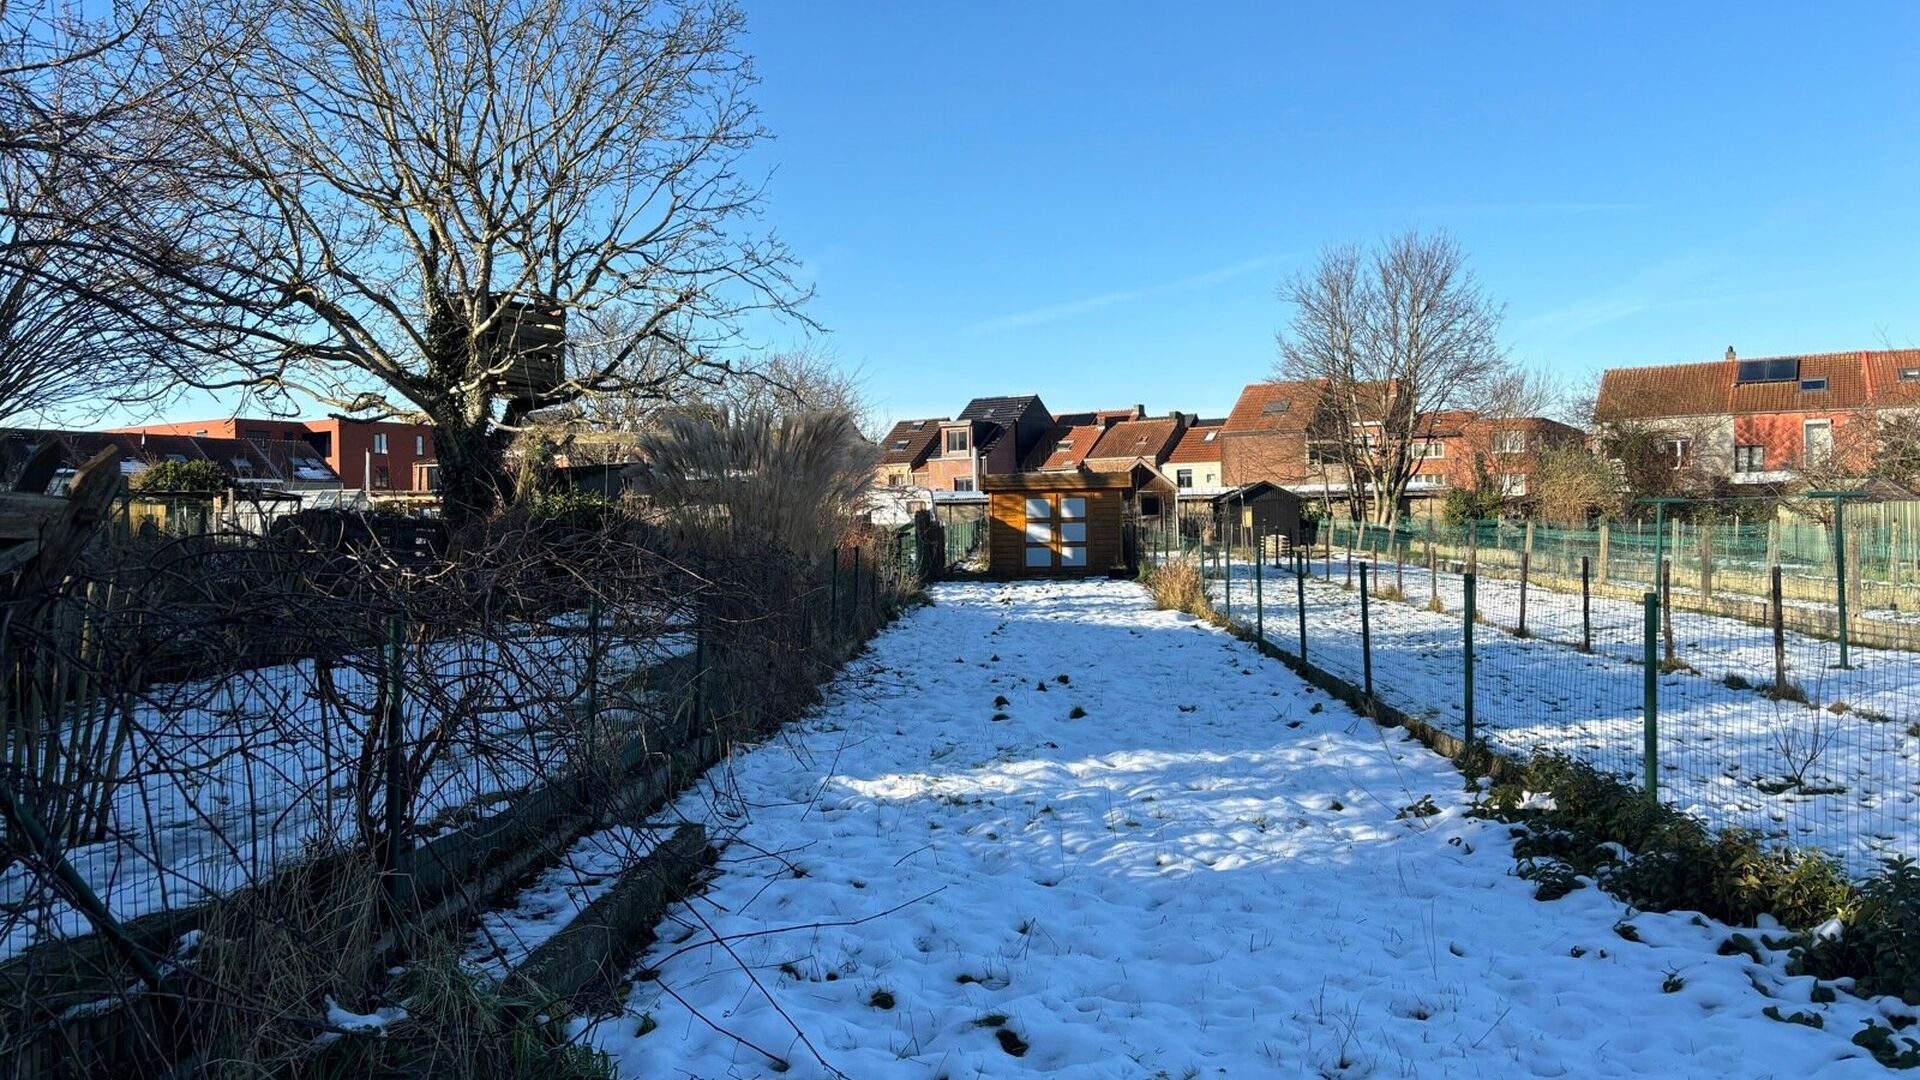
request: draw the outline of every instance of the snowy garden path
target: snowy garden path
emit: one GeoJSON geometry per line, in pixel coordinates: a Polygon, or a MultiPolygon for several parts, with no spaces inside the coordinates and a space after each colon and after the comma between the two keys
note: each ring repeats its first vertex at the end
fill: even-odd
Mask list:
{"type": "Polygon", "coordinates": [[[1152,606],[1132,582],[942,586],[847,669],[817,712],[703,780],[671,809],[722,834],[716,880],[664,923],[622,1014],[594,1021],[584,1035],[614,1055],[623,1076],[710,1077],[773,1075],[862,1077],[1585,1076],[1879,1076],[1885,1071],[1847,1041],[1875,1007],[1853,999],[1809,1006],[1811,980],[1715,951],[1728,929],[1684,915],[1632,915],[1638,943],[1614,931],[1632,913],[1591,887],[1549,904],[1515,876],[1507,828],[1465,815],[1468,798],[1452,766],[1396,731],[1382,732],[1225,633],[1152,606]],[[1766,1006],[1825,1013],[1825,1031],[1765,1019],[1766,1006]],[[1439,811],[1428,817],[1399,815],[1426,795],[1439,811]]]}

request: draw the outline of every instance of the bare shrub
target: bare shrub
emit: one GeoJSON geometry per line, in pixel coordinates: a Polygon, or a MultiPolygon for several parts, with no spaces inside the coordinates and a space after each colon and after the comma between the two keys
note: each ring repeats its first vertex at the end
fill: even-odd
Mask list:
{"type": "Polygon", "coordinates": [[[1147,586],[1157,605],[1164,609],[1180,611],[1200,617],[1208,617],[1212,612],[1212,607],[1207,597],[1204,578],[1199,563],[1194,558],[1182,557],[1157,565],[1147,577],[1147,586]]]}

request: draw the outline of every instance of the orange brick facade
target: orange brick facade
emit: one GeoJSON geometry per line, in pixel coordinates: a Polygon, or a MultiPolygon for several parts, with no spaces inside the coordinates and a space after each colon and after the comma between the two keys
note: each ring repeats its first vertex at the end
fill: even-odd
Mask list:
{"type": "Polygon", "coordinates": [[[344,487],[375,491],[411,492],[420,490],[425,470],[415,467],[430,464],[436,459],[432,428],[426,425],[386,422],[356,422],[330,418],[315,420],[288,420],[239,417],[235,418],[146,425],[121,429],[126,431],[249,439],[255,441],[281,440],[305,442],[316,449],[339,475],[344,487]]]}

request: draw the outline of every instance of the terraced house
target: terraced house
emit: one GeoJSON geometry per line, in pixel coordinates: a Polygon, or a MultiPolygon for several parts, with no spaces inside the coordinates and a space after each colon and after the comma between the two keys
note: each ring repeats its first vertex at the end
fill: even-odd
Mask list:
{"type": "Polygon", "coordinates": [[[1866,473],[1879,446],[1880,424],[1893,417],[1920,415],[1920,350],[1859,351],[1743,359],[1730,347],[1721,361],[1610,369],[1604,373],[1594,413],[1599,435],[1605,435],[1638,426],[1659,434],[1674,464],[1734,484],[1778,484],[1825,472],[1866,473]]]}

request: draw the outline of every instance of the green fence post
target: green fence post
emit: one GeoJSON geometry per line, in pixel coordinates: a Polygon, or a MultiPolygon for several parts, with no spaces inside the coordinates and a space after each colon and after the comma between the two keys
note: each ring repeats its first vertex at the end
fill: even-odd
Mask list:
{"type": "Polygon", "coordinates": [[[1361,632],[1363,652],[1363,679],[1364,691],[1368,699],[1372,700],[1373,694],[1369,598],[1369,564],[1363,560],[1359,565],[1359,577],[1361,620],[1361,632]]]}
{"type": "Polygon", "coordinates": [[[1309,568],[1307,559],[1311,556],[1303,555],[1300,560],[1296,578],[1296,586],[1298,606],[1299,658],[1303,667],[1307,661],[1307,626],[1305,584],[1309,568]]]}
{"type": "Polygon", "coordinates": [[[1843,670],[1850,669],[1846,556],[1847,552],[1846,534],[1844,524],[1845,498],[1834,498],[1834,542],[1839,658],[1838,668],[1843,670]]]}
{"type": "Polygon", "coordinates": [[[1259,536],[1256,532],[1254,561],[1255,575],[1256,633],[1257,640],[1264,643],[1264,608],[1263,585],[1264,557],[1260,547],[1259,536]]]}
{"type": "Polygon", "coordinates": [[[1658,641],[1660,630],[1660,598],[1656,591],[1648,591],[1643,597],[1644,617],[1643,642],[1643,710],[1645,783],[1648,799],[1658,801],[1657,767],[1658,761],[1658,678],[1659,670],[1658,641]]]}
{"type": "Polygon", "coordinates": [[[1464,738],[1465,744],[1470,748],[1474,738],[1475,720],[1474,697],[1474,633],[1476,598],[1475,574],[1470,572],[1463,574],[1464,676],[1463,692],[1464,738]]]}

